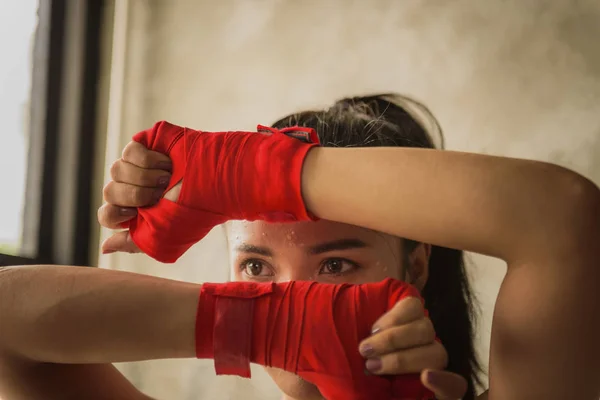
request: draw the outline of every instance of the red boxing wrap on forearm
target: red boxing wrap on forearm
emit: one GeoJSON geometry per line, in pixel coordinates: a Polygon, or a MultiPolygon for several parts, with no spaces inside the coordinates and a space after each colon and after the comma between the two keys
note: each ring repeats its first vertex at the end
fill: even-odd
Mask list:
{"type": "Polygon", "coordinates": [[[306,210],[301,191],[301,177],[303,162],[309,150],[319,144],[315,133],[312,129],[294,127],[280,130],[258,126],[269,134],[254,132],[203,132],[181,127],[162,121],[134,136],[134,140],[152,150],[168,155],[173,163],[172,177],[167,190],[184,180],[177,203],[162,199],[155,206],[139,208],[138,217],[122,227],[130,229],[132,239],[142,251],[161,262],[174,262],[190,247],[204,237],[215,226],[231,219],[252,220],[262,219],[272,222],[303,221],[315,219],[306,210]]]}
{"type": "Polygon", "coordinates": [[[332,400],[365,400],[428,399],[434,397],[420,382],[418,374],[384,377],[364,374],[365,360],[358,352],[358,344],[369,335],[374,322],[397,302],[406,297],[420,297],[416,289],[401,281],[387,279],[382,282],[358,285],[342,284],[338,285],[299,281],[278,284],[239,282],[220,284],[203,284],[200,297],[196,329],[197,358],[214,358],[216,374],[232,374],[250,378],[249,362],[279,368],[296,374],[317,386],[325,398],[332,400]]]}

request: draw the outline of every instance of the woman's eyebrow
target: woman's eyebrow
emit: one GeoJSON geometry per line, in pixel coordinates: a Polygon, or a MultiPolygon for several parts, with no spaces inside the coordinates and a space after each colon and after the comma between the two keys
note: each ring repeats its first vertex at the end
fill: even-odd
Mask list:
{"type": "Polygon", "coordinates": [[[272,257],[273,253],[269,248],[257,246],[250,244],[244,243],[236,247],[236,251],[244,253],[248,253],[260,255],[267,257],[272,257]]]}
{"type": "Polygon", "coordinates": [[[368,247],[367,243],[359,239],[348,238],[350,239],[342,239],[323,243],[313,246],[309,247],[309,254],[320,254],[328,252],[368,247]]]}

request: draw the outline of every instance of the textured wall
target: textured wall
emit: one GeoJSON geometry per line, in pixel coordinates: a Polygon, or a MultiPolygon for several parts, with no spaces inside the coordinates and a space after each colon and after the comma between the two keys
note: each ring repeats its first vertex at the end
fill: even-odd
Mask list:
{"type": "MultiPolygon", "coordinates": [[[[447,148],[551,161],[572,168],[600,184],[600,4],[596,1],[504,1],[500,2],[438,1],[258,0],[197,1],[171,0],[124,0],[116,3],[115,26],[120,33],[116,36],[113,78],[107,157],[113,159],[132,134],[160,119],[203,129],[251,129],[258,123],[268,124],[280,116],[299,109],[326,105],[341,96],[378,91],[398,91],[417,97],[431,108],[446,132],[447,148]]],[[[142,389],[160,399],[278,399],[277,391],[262,372],[256,368],[253,381],[213,376],[211,362],[174,360],[122,365],[122,369],[142,389]]],[[[102,257],[99,265],[200,282],[228,279],[225,245],[220,229],[214,232],[175,265],[160,265],[142,256],[114,255],[102,257]]],[[[479,348],[486,365],[492,309],[505,268],[501,261],[473,255],[472,273],[482,306],[479,348]]]]}

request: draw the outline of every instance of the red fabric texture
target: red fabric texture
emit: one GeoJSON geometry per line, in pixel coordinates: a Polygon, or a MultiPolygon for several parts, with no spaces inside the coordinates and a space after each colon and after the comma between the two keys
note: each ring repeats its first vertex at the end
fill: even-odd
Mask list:
{"type": "Polygon", "coordinates": [[[324,397],[330,400],[366,400],[431,399],[434,395],[420,383],[418,374],[391,376],[365,375],[365,360],[358,351],[359,342],[369,336],[373,323],[398,301],[407,297],[420,297],[416,289],[400,280],[387,279],[381,282],[357,285],[343,284],[338,285],[301,281],[276,284],[266,283],[233,282],[222,284],[202,284],[196,327],[197,358],[214,358],[216,374],[229,374],[250,377],[249,362],[283,369],[296,374],[317,386],[324,397]]]}
{"type": "Polygon", "coordinates": [[[140,208],[136,218],[122,226],[130,229],[132,239],[143,252],[160,262],[175,262],[187,249],[207,235],[213,227],[230,219],[253,220],[263,219],[271,222],[302,221],[315,219],[307,212],[301,193],[301,175],[303,162],[309,150],[318,144],[314,130],[295,127],[280,131],[272,128],[258,127],[265,133],[251,132],[204,132],[178,126],[163,121],[157,123],[150,129],[137,133],[133,139],[151,150],[168,155],[173,162],[173,172],[168,190],[184,179],[177,203],[162,199],[155,206],[140,208]]]}

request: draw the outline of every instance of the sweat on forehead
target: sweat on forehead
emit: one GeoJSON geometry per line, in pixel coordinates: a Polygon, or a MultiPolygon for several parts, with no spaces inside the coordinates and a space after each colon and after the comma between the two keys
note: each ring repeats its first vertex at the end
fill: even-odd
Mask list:
{"type": "Polygon", "coordinates": [[[226,230],[227,238],[231,248],[236,248],[243,244],[265,245],[278,248],[295,247],[306,247],[313,248],[315,254],[329,250],[341,250],[355,248],[380,247],[400,249],[401,239],[387,234],[356,226],[324,220],[315,222],[271,223],[260,221],[251,222],[245,221],[231,221],[226,224],[226,230]]]}
{"type": "Polygon", "coordinates": [[[225,224],[227,236],[231,239],[231,236],[239,237],[243,236],[250,239],[258,235],[263,237],[284,238],[288,240],[304,236],[325,238],[323,237],[334,237],[346,235],[350,237],[358,235],[362,238],[384,235],[382,233],[353,225],[324,220],[320,220],[315,222],[275,223],[261,221],[230,221],[225,224]]]}

